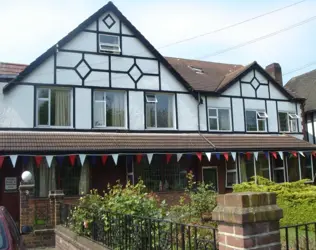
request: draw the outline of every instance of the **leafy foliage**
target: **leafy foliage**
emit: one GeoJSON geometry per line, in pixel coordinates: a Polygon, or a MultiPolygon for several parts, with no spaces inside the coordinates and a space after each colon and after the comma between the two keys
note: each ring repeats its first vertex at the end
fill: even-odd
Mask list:
{"type": "Polygon", "coordinates": [[[239,184],[233,185],[234,192],[244,192],[248,191],[259,192],[275,192],[277,195],[277,205],[283,209],[283,219],[281,219],[281,225],[294,225],[298,224],[311,222],[316,221],[316,186],[308,184],[306,184],[306,180],[301,180],[296,182],[286,183],[282,183],[278,184],[268,180],[262,177],[257,176],[255,180],[254,176],[250,182],[246,182],[239,184]]]}

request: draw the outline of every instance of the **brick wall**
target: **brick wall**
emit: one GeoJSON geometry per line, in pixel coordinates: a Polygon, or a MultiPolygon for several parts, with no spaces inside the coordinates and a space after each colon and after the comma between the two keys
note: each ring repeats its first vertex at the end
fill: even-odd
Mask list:
{"type": "Polygon", "coordinates": [[[43,229],[39,230],[36,230],[32,232],[32,233],[28,235],[24,235],[23,238],[25,245],[27,248],[46,247],[50,247],[55,245],[55,234],[54,229],[43,229]]]}

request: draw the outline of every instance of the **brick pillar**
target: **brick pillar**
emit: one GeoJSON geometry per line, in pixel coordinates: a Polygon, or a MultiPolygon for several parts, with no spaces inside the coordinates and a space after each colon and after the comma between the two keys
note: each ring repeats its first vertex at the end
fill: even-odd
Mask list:
{"type": "Polygon", "coordinates": [[[219,248],[220,250],[237,249],[252,249],[261,250],[265,249],[274,250],[281,250],[279,225],[279,221],[283,216],[282,210],[276,204],[276,193],[249,193],[234,193],[222,195],[219,195],[217,199],[217,205],[212,214],[212,219],[218,222],[218,230],[219,248]]]}
{"type": "Polygon", "coordinates": [[[32,194],[34,188],[34,184],[23,184],[21,183],[19,187],[20,199],[20,228],[21,230],[22,226],[31,226],[33,225],[32,216],[30,216],[33,212],[29,202],[30,195],[32,194]]]}
{"type": "Polygon", "coordinates": [[[59,224],[60,224],[60,212],[62,201],[63,203],[64,194],[62,190],[57,190],[55,191],[50,191],[49,195],[50,201],[50,215],[52,223],[53,228],[54,227],[59,224]]]}

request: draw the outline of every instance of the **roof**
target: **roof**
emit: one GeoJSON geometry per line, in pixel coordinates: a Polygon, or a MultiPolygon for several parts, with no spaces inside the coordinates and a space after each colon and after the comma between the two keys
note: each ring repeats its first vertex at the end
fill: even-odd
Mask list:
{"type": "Polygon", "coordinates": [[[20,72],[24,70],[27,66],[26,64],[9,63],[1,62],[0,63],[0,78],[13,78],[17,76],[20,72]]]}
{"type": "Polygon", "coordinates": [[[219,135],[191,133],[175,133],[171,134],[163,133],[116,133],[94,132],[76,132],[72,131],[66,132],[38,131],[0,131],[0,154],[6,155],[14,153],[21,154],[45,154],[84,153],[88,154],[121,153],[159,153],[200,152],[251,151],[280,151],[293,150],[297,151],[316,150],[316,145],[304,141],[291,136],[283,135],[237,135],[233,134],[227,135],[219,135]]]}
{"type": "Polygon", "coordinates": [[[293,94],[301,96],[305,98],[306,98],[305,106],[304,108],[305,112],[308,112],[316,110],[316,100],[315,96],[316,92],[316,70],[314,70],[298,76],[292,78],[286,83],[285,88],[293,93],[293,94]]]}

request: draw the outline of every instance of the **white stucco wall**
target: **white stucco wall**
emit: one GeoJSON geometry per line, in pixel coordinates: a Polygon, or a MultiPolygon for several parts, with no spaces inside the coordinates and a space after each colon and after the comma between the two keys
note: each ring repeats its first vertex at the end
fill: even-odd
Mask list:
{"type": "Polygon", "coordinates": [[[239,96],[240,96],[240,85],[239,81],[237,82],[236,82],[229,87],[228,89],[223,92],[223,95],[239,96]]]}
{"type": "Polygon", "coordinates": [[[269,131],[270,132],[277,132],[278,130],[278,120],[276,106],[276,101],[267,101],[267,113],[269,117],[268,119],[269,131]]]}
{"type": "Polygon", "coordinates": [[[207,97],[207,102],[208,108],[212,108],[210,107],[217,108],[230,108],[230,98],[224,97],[207,97]]]}
{"type": "Polygon", "coordinates": [[[235,131],[243,131],[245,130],[244,121],[243,104],[243,102],[241,98],[232,98],[232,103],[233,109],[232,107],[233,112],[234,128],[235,131]]]}
{"type": "Polygon", "coordinates": [[[282,93],[281,92],[281,91],[276,88],[274,84],[270,83],[269,82],[270,92],[270,97],[273,99],[282,99],[287,100],[288,98],[282,93]]]}
{"type": "Polygon", "coordinates": [[[112,12],[107,12],[99,18],[99,31],[115,33],[119,33],[120,31],[119,25],[120,21],[112,12]],[[114,25],[110,28],[109,29],[103,21],[103,20],[109,13],[111,17],[112,17],[115,22],[114,25]]]}
{"type": "Polygon", "coordinates": [[[207,123],[206,119],[208,119],[206,115],[206,107],[207,109],[206,104],[205,97],[201,97],[201,98],[203,101],[202,105],[201,103],[199,107],[200,117],[200,131],[207,131],[208,129],[207,127],[207,123]]]}
{"type": "Polygon", "coordinates": [[[90,129],[91,127],[91,89],[83,88],[76,88],[75,91],[75,111],[76,113],[75,118],[76,128],[81,129],[90,129]]]}
{"type": "Polygon", "coordinates": [[[177,91],[188,92],[181,82],[178,81],[170,72],[166,67],[161,64],[160,63],[161,79],[161,88],[162,90],[171,91],[177,91]]]}
{"type": "Polygon", "coordinates": [[[188,94],[177,94],[178,108],[178,120],[179,130],[196,130],[197,132],[198,126],[197,103],[197,101],[192,95],[188,94]]]}
{"type": "Polygon", "coordinates": [[[145,129],[144,124],[145,126],[144,113],[144,93],[140,91],[129,91],[129,100],[132,105],[129,105],[129,110],[130,116],[129,114],[130,125],[130,129],[133,130],[143,130],[145,129]]]}
{"type": "Polygon", "coordinates": [[[53,57],[48,58],[48,59],[29,75],[23,79],[23,82],[39,83],[44,84],[50,84],[54,83],[54,62],[53,57]]]}
{"type": "Polygon", "coordinates": [[[63,49],[74,50],[80,51],[84,51],[97,52],[97,42],[96,44],[97,35],[96,33],[86,32],[82,31],[84,32],[81,32],[63,47],[63,49]]]}
{"type": "Polygon", "coordinates": [[[136,38],[134,37],[129,37],[123,36],[122,39],[122,51],[123,55],[138,56],[153,58],[154,57],[150,51],[136,38]]]}

